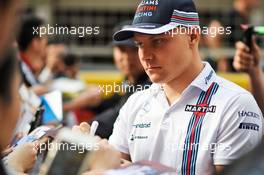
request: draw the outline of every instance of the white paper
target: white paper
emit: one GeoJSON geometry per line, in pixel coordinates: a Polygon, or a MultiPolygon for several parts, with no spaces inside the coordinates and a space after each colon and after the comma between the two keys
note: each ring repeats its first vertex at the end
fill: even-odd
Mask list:
{"type": "Polygon", "coordinates": [[[86,86],[82,81],[73,79],[65,78],[61,78],[54,80],[52,84],[51,85],[51,89],[56,90],[60,90],[61,92],[70,93],[79,93],[84,90],[85,90],[86,86]]]}
{"type": "Polygon", "coordinates": [[[59,121],[62,121],[63,117],[63,110],[62,93],[59,91],[52,91],[52,92],[45,94],[44,97],[47,102],[59,121]]]}

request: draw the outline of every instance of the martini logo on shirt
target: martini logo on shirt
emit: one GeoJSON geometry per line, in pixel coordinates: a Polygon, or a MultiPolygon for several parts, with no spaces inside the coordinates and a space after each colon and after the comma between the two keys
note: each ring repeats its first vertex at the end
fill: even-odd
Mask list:
{"type": "Polygon", "coordinates": [[[196,116],[200,116],[204,115],[208,112],[213,113],[215,113],[216,110],[216,106],[214,105],[209,106],[208,104],[200,104],[196,105],[186,105],[185,110],[187,112],[193,112],[196,116]]]}

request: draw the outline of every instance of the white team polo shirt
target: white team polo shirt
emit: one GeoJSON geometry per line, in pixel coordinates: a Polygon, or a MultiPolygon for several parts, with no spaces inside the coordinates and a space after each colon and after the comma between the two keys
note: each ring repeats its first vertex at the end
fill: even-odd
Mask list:
{"type": "Polygon", "coordinates": [[[261,141],[263,130],[263,118],[259,108],[251,94],[242,88],[216,75],[214,71],[208,63],[204,62],[205,66],[201,72],[187,88],[182,93],[180,98],[171,105],[169,105],[164,92],[159,84],[153,84],[149,89],[138,92],[132,95],[121,109],[118,117],[115,123],[113,133],[108,142],[115,147],[119,151],[130,155],[133,162],[143,160],[150,160],[158,162],[176,169],[177,174],[190,175],[203,175],[212,174],[214,170],[214,165],[228,165],[233,161],[254,148],[261,141]]]}

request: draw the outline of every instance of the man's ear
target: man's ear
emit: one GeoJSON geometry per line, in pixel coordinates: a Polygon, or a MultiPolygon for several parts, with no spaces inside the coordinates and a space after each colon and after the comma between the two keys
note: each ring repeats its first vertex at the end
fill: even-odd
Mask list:
{"type": "Polygon", "coordinates": [[[198,45],[200,38],[200,27],[191,27],[190,29],[190,33],[188,34],[189,36],[189,44],[190,48],[192,48],[196,45],[198,45]]]}

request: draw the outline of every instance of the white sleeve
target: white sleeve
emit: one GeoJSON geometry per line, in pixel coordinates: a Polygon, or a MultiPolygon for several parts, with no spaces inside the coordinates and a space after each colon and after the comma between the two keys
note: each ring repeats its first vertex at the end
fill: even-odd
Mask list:
{"type": "Polygon", "coordinates": [[[38,77],[38,81],[41,83],[46,83],[52,79],[53,77],[52,71],[48,68],[46,66],[41,72],[38,77]]]}
{"type": "Polygon", "coordinates": [[[217,147],[213,156],[214,165],[228,165],[232,162],[253,149],[261,141],[263,132],[263,117],[257,104],[255,100],[251,94],[243,93],[234,98],[226,105],[225,109],[221,115],[221,121],[220,126],[218,130],[217,141],[217,145],[222,145],[222,147],[217,147]]]}
{"type": "Polygon", "coordinates": [[[127,103],[125,103],[123,107],[120,109],[119,114],[116,120],[114,125],[113,132],[109,139],[109,144],[111,145],[117,150],[123,153],[128,154],[129,154],[128,142],[127,138],[128,128],[128,115],[129,113],[127,111],[127,103]]]}

